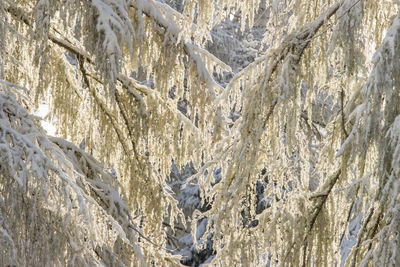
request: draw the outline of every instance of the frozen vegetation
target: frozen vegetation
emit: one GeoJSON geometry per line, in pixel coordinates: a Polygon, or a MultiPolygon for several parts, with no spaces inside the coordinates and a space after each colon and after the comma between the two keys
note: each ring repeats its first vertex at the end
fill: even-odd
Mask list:
{"type": "Polygon", "coordinates": [[[400,266],[400,13],[398,1],[370,0],[158,0],[0,0],[0,266],[386,266],[400,266]]]}

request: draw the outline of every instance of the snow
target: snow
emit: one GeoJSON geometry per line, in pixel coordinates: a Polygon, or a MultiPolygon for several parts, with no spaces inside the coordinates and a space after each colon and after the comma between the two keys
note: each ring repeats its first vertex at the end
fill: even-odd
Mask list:
{"type": "Polygon", "coordinates": [[[357,241],[357,236],[359,231],[361,227],[363,215],[361,212],[360,214],[352,220],[349,224],[340,246],[340,256],[341,254],[340,263],[340,267],[346,266],[345,265],[345,263],[347,259],[350,254],[352,249],[355,245],[357,241]]]}
{"type": "MultiPolygon", "coordinates": [[[[33,219],[24,226],[39,238],[39,243],[59,242],[44,252],[46,257],[60,257],[78,265],[128,261],[135,251],[136,264],[164,265],[172,256],[182,255],[184,264],[257,265],[262,261],[281,265],[283,259],[293,262],[306,258],[302,265],[343,265],[351,253],[357,253],[357,264],[365,262],[385,266],[396,261],[398,244],[396,232],[399,225],[400,121],[399,108],[399,29],[398,4],[386,1],[340,0],[328,8],[326,1],[267,1],[259,10],[260,0],[177,1],[129,0],[57,1],[41,0],[37,3],[0,2],[0,35],[0,87],[20,92],[15,98],[0,92],[0,179],[4,180],[0,189],[0,238],[9,247],[20,251],[23,238],[18,218],[24,212],[33,219]],[[21,95],[37,96],[35,104],[41,103],[32,117],[21,105],[34,106],[21,95]],[[39,65],[51,67],[50,73],[33,63],[31,55],[34,50],[40,51],[39,65]],[[78,144],[47,135],[56,135],[56,126],[62,125],[63,134],[78,144]],[[369,253],[364,253],[364,244],[371,244],[369,253]],[[26,14],[35,14],[34,24],[26,14]],[[47,105],[42,98],[53,99],[47,105]],[[331,233],[335,238],[322,238],[331,233]],[[27,32],[35,32],[33,40],[27,32]],[[57,236],[53,232],[67,233],[57,236]]],[[[13,251],[7,256],[16,258],[13,251]]]]}
{"type": "Polygon", "coordinates": [[[34,114],[42,119],[41,121],[41,125],[48,135],[55,136],[57,128],[50,122],[47,119],[50,112],[49,109],[49,105],[47,104],[39,104],[39,106],[35,113],[34,114]]]}

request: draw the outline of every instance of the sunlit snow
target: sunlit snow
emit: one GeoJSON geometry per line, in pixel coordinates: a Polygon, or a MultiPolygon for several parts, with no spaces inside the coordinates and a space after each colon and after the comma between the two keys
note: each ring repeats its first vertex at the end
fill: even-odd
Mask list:
{"type": "Polygon", "coordinates": [[[49,113],[49,106],[46,104],[39,104],[39,108],[38,109],[35,113],[35,115],[41,118],[42,118],[41,125],[42,127],[46,132],[49,135],[55,136],[56,130],[55,126],[53,124],[46,120],[46,117],[49,113]]]}

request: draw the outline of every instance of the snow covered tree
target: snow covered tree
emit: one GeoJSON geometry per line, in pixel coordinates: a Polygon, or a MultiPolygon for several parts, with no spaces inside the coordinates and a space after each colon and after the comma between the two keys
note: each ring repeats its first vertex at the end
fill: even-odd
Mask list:
{"type": "Polygon", "coordinates": [[[336,266],[395,266],[400,264],[400,104],[400,15],[398,2],[379,0],[199,0],[193,1],[117,0],[0,0],[0,213],[1,263],[12,265],[98,265],[115,266],[201,264],[191,256],[205,248],[201,261],[217,265],[336,266]],[[43,102],[50,104],[49,120],[57,126],[60,138],[47,136],[32,113],[43,102]]]}

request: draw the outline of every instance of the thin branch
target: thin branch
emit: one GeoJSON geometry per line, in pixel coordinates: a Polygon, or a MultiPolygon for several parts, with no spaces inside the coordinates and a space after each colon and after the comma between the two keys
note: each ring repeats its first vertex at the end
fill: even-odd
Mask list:
{"type": "Polygon", "coordinates": [[[347,140],[348,134],[345,127],[345,123],[344,106],[344,90],[345,89],[341,88],[341,93],[340,91],[341,97],[340,95],[341,99],[341,120],[342,118],[341,123],[343,132],[345,135],[345,136],[347,140]]]}
{"type": "MultiPolygon", "coordinates": [[[[312,119],[311,118],[312,123],[320,126],[321,127],[325,128],[326,126],[326,124],[325,123],[318,120],[312,119]]],[[[309,118],[306,112],[302,112],[301,115],[302,118],[307,121],[309,120],[309,118]]]]}
{"type": "Polygon", "coordinates": [[[79,68],[82,74],[84,81],[99,107],[108,118],[115,131],[120,142],[126,155],[129,156],[129,150],[127,145],[124,140],[123,135],[121,131],[117,125],[116,122],[117,121],[114,115],[109,112],[106,106],[99,98],[96,94],[95,90],[92,87],[89,81],[88,76],[86,70],[84,66],[84,58],[78,58],[79,64],[79,68]]]}
{"type": "Polygon", "coordinates": [[[313,213],[303,242],[305,243],[304,249],[303,260],[303,265],[307,264],[306,263],[306,258],[308,246],[308,238],[320,213],[326,201],[332,190],[332,189],[338,180],[341,174],[341,170],[339,169],[333,176],[333,177],[328,180],[328,187],[324,191],[325,194],[320,195],[320,198],[318,198],[317,203],[313,210],[314,210],[314,213],[313,213]]]}
{"type": "Polygon", "coordinates": [[[115,98],[120,111],[125,123],[126,128],[128,129],[128,133],[130,137],[130,139],[134,153],[135,157],[136,158],[138,162],[140,162],[139,157],[138,159],[139,155],[138,152],[136,148],[136,144],[134,140],[135,138],[133,132],[132,126],[122,105],[121,100],[117,91],[115,91],[115,98]]]}
{"type": "Polygon", "coordinates": [[[362,238],[361,238],[364,232],[365,230],[366,232],[367,225],[372,217],[374,213],[375,210],[374,207],[371,207],[369,211],[368,215],[362,225],[360,230],[359,231],[356,245],[355,246],[355,250],[352,252],[354,253],[351,264],[348,266],[355,267],[356,263],[357,255],[360,248],[362,238]]]}
{"type": "MultiPolygon", "coordinates": [[[[325,12],[312,22],[309,23],[303,26],[296,32],[289,35],[282,41],[282,47],[278,50],[278,55],[275,59],[272,64],[271,71],[266,82],[268,83],[272,77],[272,73],[274,73],[278,67],[282,62],[290,53],[296,56],[294,64],[297,65],[301,59],[302,54],[312,40],[316,33],[330,17],[334,15],[342,4],[338,2],[334,4],[325,12]]],[[[276,96],[272,103],[272,104],[265,120],[264,121],[264,128],[278,101],[278,96],[276,96]]]]}
{"type": "MultiPolygon", "coordinates": [[[[306,261],[308,245],[308,239],[316,221],[328,197],[332,191],[332,189],[338,180],[341,174],[340,168],[335,174],[330,177],[322,187],[324,191],[315,193],[310,196],[310,200],[316,200],[317,204],[311,209],[312,211],[311,220],[310,218],[306,233],[303,240],[304,247],[303,250],[303,266],[306,266],[306,261]]],[[[293,242],[290,247],[285,257],[285,261],[289,256],[296,243],[297,242],[293,242]]]]}
{"type": "MultiPolygon", "coordinates": [[[[139,95],[135,91],[139,92],[146,96],[150,96],[157,99],[160,103],[172,113],[177,115],[186,125],[196,132],[198,132],[197,127],[183,114],[177,109],[172,109],[168,103],[165,103],[165,99],[160,96],[157,91],[151,89],[146,86],[141,84],[136,80],[121,73],[118,74],[117,80],[123,84],[127,89],[129,93],[133,93],[137,99],[140,99],[139,95]]],[[[84,49],[79,47],[73,42],[68,38],[64,36],[61,38],[57,37],[53,34],[49,32],[49,40],[55,44],[61,47],[74,54],[78,58],[85,59],[85,61],[91,64],[94,64],[94,60],[92,56],[84,49]]],[[[11,6],[6,10],[17,19],[23,21],[27,26],[31,27],[31,24],[28,18],[24,15],[24,11],[20,8],[15,6],[11,6]]],[[[95,80],[100,83],[103,83],[100,78],[95,75],[87,72],[86,75],[93,78],[95,80]]],[[[60,35],[62,34],[56,29],[53,26],[52,29],[60,35]]]]}
{"type": "Polygon", "coordinates": [[[181,231],[185,231],[184,232],[189,234],[190,233],[192,232],[188,231],[185,229],[181,227],[177,226],[176,225],[172,226],[168,223],[167,222],[163,222],[163,225],[168,227],[170,228],[174,228],[181,231]]]}
{"type": "MultiPolygon", "coordinates": [[[[174,45],[182,45],[185,52],[196,64],[198,70],[205,70],[198,73],[205,81],[209,90],[212,90],[212,88],[222,91],[223,89],[213,78],[208,71],[204,69],[205,64],[199,55],[193,51],[196,50],[208,56],[212,60],[218,64],[222,67],[226,69],[227,65],[213,55],[207,51],[199,47],[186,42],[180,37],[180,42],[174,45]]],[[[160,27],[159,32],[163,29],[164,30],[164,34],[167,33],[175,40],[179,40],[180,30],[177,25],[171,23],[163,17],[162,13],[154,6],[152,2],[148,1],[144,1],[143,5],[140,9],[145,16],[149,18],[160,27]]],[[[137,10],[139,9],[136,2],[131,1],[129,6],[137,10]]],[[[228,71],[231,69],[227,69],[228,71]]]]}
{"type": "Polygon", "coordinates": [[[23,90],[23,91],[27,92],[30,90],[28,89],[27,88],[13,83],[8,81],[2,80],[0,78],[0,84],[2,84],[13,87],[19,89],[23,90]]]}

